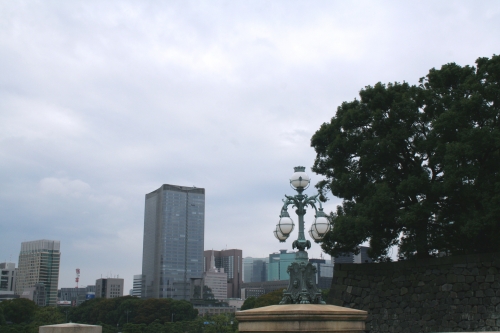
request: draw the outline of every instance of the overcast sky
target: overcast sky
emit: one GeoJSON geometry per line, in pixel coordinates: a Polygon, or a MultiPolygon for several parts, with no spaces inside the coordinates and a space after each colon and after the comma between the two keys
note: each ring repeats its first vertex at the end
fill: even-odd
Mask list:
{"type": "MultiPolygon", "coordinates": [[[[406,81],[414,84],[432,68],[451,62],[471,66],[478,57],[489,57],[500,52],[500,1],[91,1],[0,1],[0,261],[18,261],[21,242],[40,239],[60,240],[62,254],[59,287],[74,287],[75,268],[81,268],[81,285],[95,284],[96,278],[119,275],[125,279],[125,294],[132,286],[132,275],[141,273],[144,205],[145,195],[165,183],[206,188],[205,249],[240,248],[244,256],[263,257],[280,249],[291,249],[291,241],[297,237],[296,231],[287,243],[281,245],[273,236],[284,194],[293,194],[288,181],[294,166],[305,165],[315,184],[321,177],[310,172],[315,156],[309,140],[322,123],[329,121],[342,101],[352,101],[363,87],[380,82],[406,81]]],[[[332,211],[342,200],[331,197],[324,210],[332,211]]],[[[321,249],[314,243],[309,257],[319,257],[321,249]]],[[[313,216],[310,209],[305,221],[307,229],[313,216]]],[[[307,193],[314,194],[312,186],[307,193]]]]}

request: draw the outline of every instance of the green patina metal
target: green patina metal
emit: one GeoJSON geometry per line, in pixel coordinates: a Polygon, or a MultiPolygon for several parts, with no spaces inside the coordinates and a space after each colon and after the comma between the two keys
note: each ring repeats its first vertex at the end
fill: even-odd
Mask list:
{"type": "MultiPolygon", "coordinates": [[[[309,196],[303,193],[307,187],[298,187],[294,189],[299,193],[293,196],[285,195],[284,204],[280,214],[280,218],[289,216],[287,208],[291,205],[297,209],[295,211],[298,217],[299,225],[298,237],[292,244],[292,248],[297,250],[295,260],[287,269],[290,277],[289,287],[284,291],[280,304],[325,304],[321,297],[321,290],[317,288],[315,281],[316,267],[308,262],[308,255],[306,249],[311,248],[311,242],[305,238],[304,229],[304,217],[308,205],[316,210],[316,216],[325,216],[321,203],[318,198],[319,194],[309,196]]],[[[294,167],[294,172],[305,172],[305,167],[294,167]]],[[[279,241],[284,242],[284,240],[279,241]]]]}

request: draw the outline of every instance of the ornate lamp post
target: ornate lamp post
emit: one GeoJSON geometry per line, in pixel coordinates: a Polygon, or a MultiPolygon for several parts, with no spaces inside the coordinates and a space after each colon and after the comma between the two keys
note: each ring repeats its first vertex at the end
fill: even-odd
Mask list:
{"type": "Polygon", "coordinates": [[[310,178],[305,172],[305,167],[299,166],[294,168],[295,172],[290,179],[290,186],[299,193],[293,196],[285,195],[284,204],[281,210],[280,219],[274,232],[275,237],[281,242],[285,242],[294,228],[294,223],[289,214],[287,208],[291,205],[296,208],[296,214],[298,215],[299,227],[298,239],[292,243],[292,248],[297,249],[295,261],[288,267],[287,271],[290,276],[290,280],[288,288],[283,294],[283,298],[280,304],[307,304],[311,303],[322,304],[326,304],[321,298],[321,293],[317,287],[315,282],[316,267],[308,262],[308,253],[305,251],[311,247],[311,242],[305,239],[304,230],[304,217],[307,205],[314,208],[316,212],[315,219],[309,231],[309,235],[315,240],[321,240],[330,228],[330,224],[323,210],[322,205],[318,198],[319,194],[314,195],[310,197],[302,192],[309,187],[310,182],[310,178]]]}

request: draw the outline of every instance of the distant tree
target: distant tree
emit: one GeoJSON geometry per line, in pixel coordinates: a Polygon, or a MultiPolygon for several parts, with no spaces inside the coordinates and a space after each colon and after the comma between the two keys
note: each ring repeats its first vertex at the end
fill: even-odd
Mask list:
{"type": "Polygon", "coordinates": [[[316,185],[322,193],[329,192],[344,200],[331,217],[333,228],[322,240],[322,249],[334,256],[348,252],[357,252],[359,244],[370,241],[370,256],[379,261],[391,260],[387,249],[398,244],[400,256],[404,258],[435,256],[441,250],[454,254],[499,251],[500,247],[497,240],[500,235],[500,119],[500,55],[490,58],[478,58],[476,67],[462,66],[452,63],[442,66],[440,70],[432,69],[417,87],[408,83],[378,84],[361,89],[359,100],[342,103],[331,121],[322,125],[312,138],[311,143],[317,154],[312,171],[327,177],[316,185]]]}
{"type": "Polygon", "coordinates": [[[60,324],[65,322],[65,318],[63,314],[55,307],[38,307],[34,315],[33,322],[36,327],[47,325],[60,324]]]}
{"type": "Polygon", "coordinates": [[[254,309],[255,308],[257,308],[272,305],[277,305],[282,300],[283,294],[283,289],[279,289],[270,292],[258,297],[255,303],[254,309]]]}
{"type": "Polygon", "coordinates": [[[234,319],[230,315],[222,314],[211,316],[207,319],[209,324],[206,325],[204,332],[207,333],[232,333],[237,331],[237,327],[234,326],[234,319]]]}
{"type": "Polygon", "coordinates": [[[4,314],[4,318],[7,322],[11,322],[15,324],[28,323],[32,321],[36,311],[38,307],[33,301],[23,298],[19,298],[17,299],[7,300],[0,303],[0,307],[2,308],[4,314]]]}
{"type": "Polygon", "coordinates": [[[277,305],[282,300],[283,294],[283,289],[277,289],[279,290],[272,291],[256,298],[254,297],[250,297],[246,299],[241,308],[241,310],[245,310],[249,309],[262,307],[272,305],[277,305]]]}
{"type": "Polygon", "coordinates": [[[147,326],[146,324],[135,324],[129,323],[123,325],[123,333],[142,333],[146,330],[147,326]]]}
{"type": "Polygon", "coordinates": [[[157,320],[162,324],[166,322],[170,322],[172,319],[172,303],[175,301],[171,299],[147,299],[140,303],[140,305],[137,309],[137,314],[132,321],[137,324],[143,323],[148,325],[157,320]]]}
{"type": "Polygon", "coordinates": [[[257,298],[255,297],[249,297],[247,298],[246,298],[241,308],[241,310],[246,310],[254,308],[255,304],[257,298]]]}
{"type": "Polygon", "coordinates": [[[5,325],[6,323],[3,311],[3,309],[0,305],[0,325],[5,325]]]}
{"type": "Polygon", "coordinates": [[[133,318],[137,315],[137,311],[141,304],[145,300],[142,300],[136,297],[130,297],[124,298],[121,303],[117,306],[116,312],[118,316],[118,321],[121,326],[127,323],[131,323],[133,318]]]}
{"type": "Polygon", "coordinates": [[[330,293],[330,289],[322,289],[321,292],[322,297],[323,301],[327,302],[330,293]]]}
{"type": "Polygon", "coordinates": [[[173,301],[172,303],[171,310],[174,315],[173,317],[175,321],[188,321],[196,319],[198,315],[198,310],[193,308],[193,306],[190,302],[182,300],[178,300],[180,301],[173,301]]]}
{"type": "Polygon", "coordinates": [[[144,332],[147,333],[166,333],[167,331],[166,327],[158,320],[155,320],[155,321],[148,325],[144,332]]]}

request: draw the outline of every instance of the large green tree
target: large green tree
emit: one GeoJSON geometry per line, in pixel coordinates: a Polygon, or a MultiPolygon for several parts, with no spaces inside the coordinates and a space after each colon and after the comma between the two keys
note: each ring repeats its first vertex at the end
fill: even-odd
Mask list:
{"type": "Polygon", "coordinates": [[[17,299],[7,300],[0,303],[0,307],[2,308],[5,321],[14,323],[15,324],[28,323],[32,321],[38,307],[33,301],[23,298],[19,298],[17,299]]]}
{"type": "Polygon", "coordinates": [[[311,143],[317,154],[312,170],[326,178],[316,185],[321,192],[330,191],[344,200],[332,217],[333,228],[322,241],[323,250],[333,255],[353,251],[363,242],[370,241],[372,258],[380,260],[390,260],[389,248],[398,244],[400,256],[405,258],[434,256],[439,251],[446,251],[453,254],[498,251],[500,231],[500,55],[490,58],[479,58],[474,66],[461,66],[451,63],[430,71],[416,86],[405,83],[378,84],[363,88],[359,93],[360,99],[343,103],[329,123],[324,123],[312,138],[311,143]]]}

